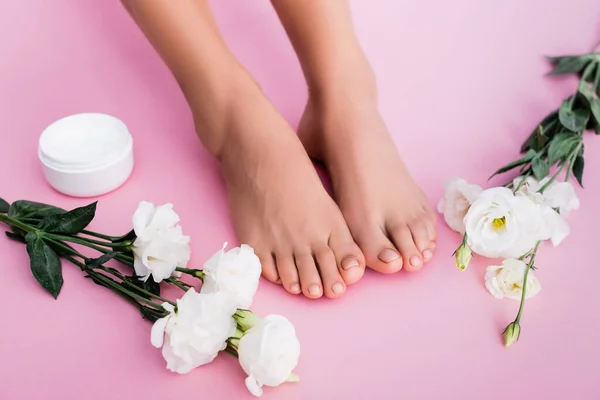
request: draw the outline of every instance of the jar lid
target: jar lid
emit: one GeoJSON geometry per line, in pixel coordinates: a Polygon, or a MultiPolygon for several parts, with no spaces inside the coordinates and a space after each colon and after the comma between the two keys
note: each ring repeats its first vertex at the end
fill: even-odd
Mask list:
{"type": "Polygon", "coordinates": [[[132,138],[125,124],[114,116],[98,113],[83,113],[69,116],[59,119],[46,128],[42,133],[39,140],[39,158],[45,164],[52,167],[67,170],[85,170],[98,168],[117,161],[132,148],[132,138]]]}

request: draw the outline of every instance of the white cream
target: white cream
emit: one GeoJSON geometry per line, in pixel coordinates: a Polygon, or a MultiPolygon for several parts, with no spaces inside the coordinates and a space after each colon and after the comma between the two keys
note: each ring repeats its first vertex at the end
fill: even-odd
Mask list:
{"type": "Polygon", "coordinates": [[[71,196],[80,197],[98,196],[114,190],[121,186],[130,176],[134,166],[133,149],[133,140],[125,124],[117,118],[108,115],[96,113],[84,113],[65,117],[55,122],[46,128],[40,137],[38,154],[41,161],[46,179],[53,188],[60,192],[71,196]]]}

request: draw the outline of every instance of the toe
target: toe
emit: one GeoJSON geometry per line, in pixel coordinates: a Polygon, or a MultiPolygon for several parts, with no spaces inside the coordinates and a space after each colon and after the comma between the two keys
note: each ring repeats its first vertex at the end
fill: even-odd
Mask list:
{"type": "Polygon", "coordinates": [[[365,229],[355,234],[353,233],[358,245],[365,255],[366,261],[366,265],[370,268],[383,273],[394,273],[402,269],[403,261],[399,252],[386,236],[384,232],[378,227],[373,227],[370,229],[365,229]]]}
{"type": "Polygon", "coordinates": [[[258,256],[261,263],[262,271],[262,275],[269,281],[275,283],[279,283],[279,276],[273,255],[270,253],[257,253],[257,257],[258,256]]]}
{"type": "Polygon", "coordinates": [[[339,273],[335,255],[329,247],[326,247],[315,251],[315,257],[317,265],[321,278],[325,295],[330,298],[335,298],[341,296],[346,290],[346,286],[342,277],[339,273]]]}
{"type": "Polygon", "coordinates": [[[414,241],[410,228],[404,224],[400,224],[389,230],[388,230],[393,241],[396,245],[402,255],[404,263],[404,268],[408,271],[416,271],[421,269],[423,265],[423,259],[421,254],[414,241]]]}
{"type": "Polygon", "coordinates": [[[414,242],[417,248],[420,252],[424,261],[429,261],[433,257],[433,253],[434,247],[431,240],[424,219],[419,219],[414,221],[409,224],[409,228],[414,242]]]}
{"type": "Polygon", "coordinates": [[[282,284],[287,291],[293,294],[297,294],[301,293],[300,282],[296,265],[293,257],[291,253],[288,255],[284,255],[276,254],[276,263],[278,274],[280,278],[282,284]]]}
{"type": "Polygon", "coordinates": [[[365,261],[364,256],[358,246],[354,241],[350,233],[346,232],[347,233],[334,234],[333,233],[329,241],[329,247],[333,253],[338,270],[346,285],[350,285],[359,281],[364,274],[365,266],[365,261]]]}
{"type": "Polygon", "coordinates": [[[435,247],[435,243],[437,240],[437,215],[433,211],[429,211],[428,214],[427,218],[424,218],[423,220],[425,224],[428,234],[430,240],[433,244],[435,247]]]}
{"type": "Polygon", "coordinates": [[[314,299],[321,297],[323,292],[321,281],[313,256],[309,253],[303,253],[295,256],[295,262],[299,276],[302,291],[306,297],[314,299]]]}

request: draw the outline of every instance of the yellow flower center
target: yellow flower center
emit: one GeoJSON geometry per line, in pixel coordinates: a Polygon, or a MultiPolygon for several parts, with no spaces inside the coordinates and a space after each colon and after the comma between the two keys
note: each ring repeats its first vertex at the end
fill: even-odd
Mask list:
{"type": "Polygon", "coordinates": [[[498,232],[506,228],[506,219],[504,216],[500,218],[495,218],[492,222],[492,229],[496,232],[498,232]]]}

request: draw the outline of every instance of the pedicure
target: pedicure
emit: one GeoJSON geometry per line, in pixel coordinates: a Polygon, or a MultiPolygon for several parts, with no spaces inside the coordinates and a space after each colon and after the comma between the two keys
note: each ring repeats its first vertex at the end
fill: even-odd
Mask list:
{"type": "Polygon", "coordinates": [[[295,283],[290,286],[290,291],[294,293],[299,293],[300,291],[300,285],[296,283],[295,283]]]}
{"type": "Polygon", "coordinates": [[[318,295],[321,293],[321,289],[320,289],[319,285],[314,284],[310,286],[308,290],[309,294],[313,295],[314,296],[318,295]]]}
{"type": "Polygon", "coordinates": [[[337,282],[336,283],[332,285],[332,290],[334,294],[339,294],[343,293],[344,289],[343,283],[337,282]]]}
{"type": "Polygon", "coordinates": [[[341,265],[344,270],[347,270],[354,267],[358,267],[360,265],[359,264],[358,260],[352,257],[348,257],[342,261],[341,265]]]}
{"type": "Polygon", "coordinates": [[[400,256],[398,252],[394,250],[390,249],[385,249],[379,253],[378,258],[382,261],[386,263],[389,263],[399,258],[400,256]]]}
{"type": "Polygon", "coordinates": [[[412,258],[411,256],[410,262],[413,267],[420,267],[422,266],[422,262],[419,257],[415,256],[413,256],[412,258]]]}

